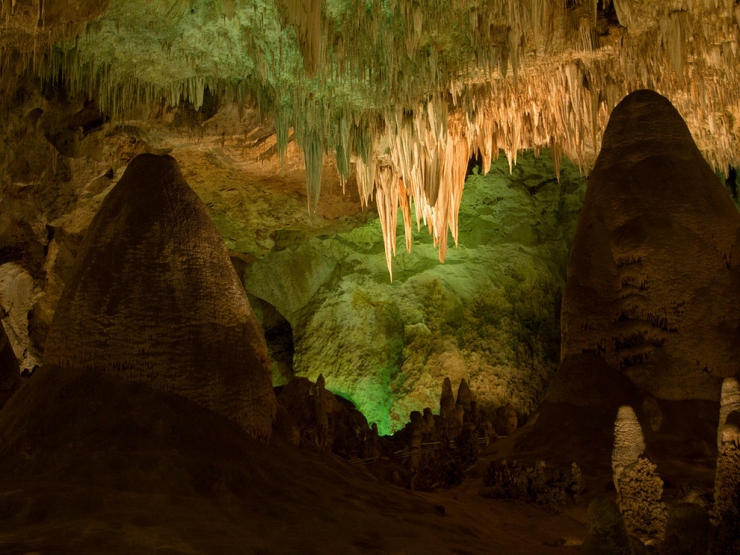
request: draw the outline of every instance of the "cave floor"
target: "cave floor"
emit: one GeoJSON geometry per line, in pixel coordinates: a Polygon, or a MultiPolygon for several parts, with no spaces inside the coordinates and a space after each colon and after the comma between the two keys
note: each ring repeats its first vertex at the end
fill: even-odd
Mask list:
{"type": "MultiPolygon", "coordinates": [[[[259,443],[233,423],[185,399],[136,384],[86,372],[42,372],[23,386],[0,412],[0,554],[108,553],[301,555],[347,553],[412,554],[544,554],[573,552],[586,535],[586,509],[592,496],[607,492],[611,477],[608,466],[584,475],[588,488],[578,503],[555,515],[519,502],[486,499],[478,495],[487,463],[513,449],[515,435],[487,447],[460,486],[436,493],[414,492],[391,485],[333,455],[311,448],[297,448],[275,438],[269,446],[259,443]]],[[[711,490],[714,469],[710,465],[658,461],[669,488],[664,497],[685,478],[711,490]]]]}

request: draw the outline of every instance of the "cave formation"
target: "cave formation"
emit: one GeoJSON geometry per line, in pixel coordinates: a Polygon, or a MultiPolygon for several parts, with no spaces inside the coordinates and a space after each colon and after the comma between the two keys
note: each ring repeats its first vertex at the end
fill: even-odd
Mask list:
{"type": "Polygon", "coordinates": [[[740,218],[736,188],[740,110],[740,6],[733,0],[473,0],[466,2],[439,0],[0,0],[0,553],[549,553],[573,551],[683,553],[692,544],[704,554],[738,553],[737,415],[719,392],[737,377],[740,218]],[[618,498],[612,464],[617,414],[634,414],[644,439],[628,472],[635,492],[648,483],[661,502],[618,498]],[[661,513],[661,527],[637,530],[641,516],[661,513]]]}

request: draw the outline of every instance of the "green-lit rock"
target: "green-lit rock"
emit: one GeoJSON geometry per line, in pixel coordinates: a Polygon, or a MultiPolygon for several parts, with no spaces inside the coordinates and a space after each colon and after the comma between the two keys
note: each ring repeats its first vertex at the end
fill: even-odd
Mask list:
{"type": "MultiPolygon", "coordinates": [[[[412,410],[438,406],[442,380],[449,375],[455,388],[464,377],[478,398],[478,406],[488,413],[507,402],[526,415],[535,407],[559,361],[559,308],[569,248],[586,185],[576,169],[567,163],[558,184],[548,155],[537,158],[527,152],[510,175],[505,157],[498,161],[487,176],[471,175],[467,180],[460,213],[459,247],[450,249],[442,265],[425,229],[414,234],[412,253],[401,250],[394,259],[392,285],[386,268],[381,230],[377,218],[347,233],[313,238],[300,245],[273,252],[248,267],[244,278],[249,293],[270,302],[292,323],[295,343],[294,371],[313,380],[323,373],[328,389],[353,400],[370,421],[378,423],[381,434],[399,430],[412,410]]],[[[399,249],[405,243],[399,221],[399,249]]]]}

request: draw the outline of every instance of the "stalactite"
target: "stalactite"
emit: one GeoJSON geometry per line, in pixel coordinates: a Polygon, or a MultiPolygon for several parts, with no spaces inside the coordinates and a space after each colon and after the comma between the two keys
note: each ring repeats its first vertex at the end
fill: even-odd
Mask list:
{"type": "MultiPolygon", "coordinates": [[[[0,89],[9,92],[29,69],[45,83],[96,99],[103,112],[122,122],[138,108],[191,103],[196,109],[203,104],[205,87],[240,105],[253,102],[261,116],[273,116],[279,157],[284,158],[291,131],[306,160],[308,209],[315,208],[319,194],[324,153],[333,156],[343,181],[354,170],[363,207],[373,200],[386,211],[386,231],[391,234],[391,211],[402,210],[407,249],[411,249],[411,224],[427,226],[444,259],[449,232],[457,238],[457,214],[468,155],[479,152],[484,173],[503,150],[512,168],[521,149],[549,147],[558,178],[563,154],[587,173],[594,161],[611,110],[624,95],[637,88],[651,88],[669,97],[684,117],[709,162],[719,168],[740,163],[735,137],[740,116],[739,56],[740,10],[732,1],[683,3],[681,11],[670,11],[664,4],[617,0],[603,2],[604,10],[613,4],[619,23],[597,37],[597,3],[593,1],[495,0],[447,3],[436,0],[346,0],[338,3],[319,0],[281,0],[280,4],[223,0],[205,5],[183,0],[151,0],[112,1],[110,15],[57,28],[43,21],[47,8],[38,0],[25,13],[15,1],[5,0],[0,21],[0,89]],[[157,57],[146,58],[136,65],[115,53],[103,54],[110,40],[123,47],[124,33],[131,32],[135,4],[171,27],[171,36],[156,45],[157,57]],[[199,31],[217,27],[219,37],[238,30],[237,53],[185,42],[182,25],[194,25],[199,31]],[[163,77],[146,67],[155,61],[165,74],[172,64],[183,70],[163,77]]],[[[392,254],[396,236],[385,240],[392,254]]]]}

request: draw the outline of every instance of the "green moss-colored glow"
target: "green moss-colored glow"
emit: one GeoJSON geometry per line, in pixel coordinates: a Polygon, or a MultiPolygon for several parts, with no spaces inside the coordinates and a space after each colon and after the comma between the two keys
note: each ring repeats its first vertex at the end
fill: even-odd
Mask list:
{"type": "Polygon", "coordinates": [[[406,423],[410,411],[430,407],[437,411],[443,377],[449,376],[455,385],[466,377],[484,409],[490,410],[510,401],[524,414],[534,409],[559,361],[559,299],[564,280],[568,253],[586,184],[572,165],[566,164],[559,184],[552,176],[552,167],[546,153],[537,160],[528,152],[510,177],[505,157],[496,162],[490,174],[469,176],[460,213],[460,247],[449,249],[447,260],[442,265],[424,230],[414,233],[412,253],[401,252],[394,258],[392,286],[386,269],[381,228],[377,219],[346,233],[311,239],[301,245],[270,254],[252,265],[245,276],[249,292],[271,303],[292,322],[295,343],[294,372],[315,379],[322,373],[329,389],[353,400],[370,421],[378,422],[380,433],[391,433],[406,423]]]}

